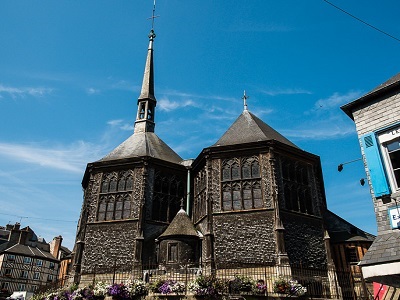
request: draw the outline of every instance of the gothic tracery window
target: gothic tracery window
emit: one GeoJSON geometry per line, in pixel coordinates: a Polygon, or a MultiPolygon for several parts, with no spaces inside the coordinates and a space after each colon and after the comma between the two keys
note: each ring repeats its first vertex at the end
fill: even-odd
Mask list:
{"type": "Polygon", "coordinates": [[[253,156],[251,157],[245,157],[240,159],[236,158],[224,160],[222,164],[222,209],[225,211],[240,210],[244,210],[262,208],[263,204],[261,188],[260,168],[258,156],[253,156]]]}
{"type": "Polygon", "coordinates": [[[182,179],[175,176],[170,176],[170,174],[165,174],[161,171],[156,172],[154,187],[154,195],[152,209],[152,219],[158,221],[169,222],[173,219],[180,208],[181,200],[184,196],[184,184],[182,179]]]}
{"type": "Polygon", "coordinates": [[[205,169],[201,169],[196,175],[194,179],[194,201],[193,212],[194,218],[196,221],[206,215],[207,204],[206,201],[206,173],[205,169]]]}
{"type": "Polygon", "coordinates": [[[131,171],[122,171],[120,172],[115,172],[103,174],[103,176],[100,191],[99,201],[97,209],[97,221],[105,221],[127,219],[131,217],[131,193],[133,189],[133,176],[131,171]]]}
{"type": "Polygon", "coordinates": [[[283,191],[284,205],[286,209],[303,213],[310,214],[314,214],[311,193],[311,189],[309,177],[310,166],[304,163],[286,158],[281,160],[281,171],[283,183],[283,191]]]}

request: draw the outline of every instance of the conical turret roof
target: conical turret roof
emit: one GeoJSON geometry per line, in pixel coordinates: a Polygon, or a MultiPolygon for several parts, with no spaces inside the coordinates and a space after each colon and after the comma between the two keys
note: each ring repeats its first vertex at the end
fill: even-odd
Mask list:
{"type": "Polygon", "coordinates": [[[197,230],[196,230],[194,225],[185,211],[186,210],[180,209],[165,231],[160,235],[159,239],[164,239],[171,236],[186,236],[199,237],[197,230]]]}
{"type": "Polygon", "coordinates": [[[213,146],[214,147],[241,144],[271,140],[275,140],[290,146],[298,148],[298,147],[282,135],[246,109],[242,113],[223,135],[213,146]]]}

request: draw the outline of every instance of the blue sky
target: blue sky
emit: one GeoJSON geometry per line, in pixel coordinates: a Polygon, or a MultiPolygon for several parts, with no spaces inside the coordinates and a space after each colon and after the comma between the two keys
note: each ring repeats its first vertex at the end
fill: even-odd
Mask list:
{"type": "MultiPolygon", "coordinates": [[[[356,99],[399,72],[399,58],[400,42],[381,33],[345,14],[322,0],[298,1],[210,1],[189,1],[157,0],[154,53],[155,57],[156,134],[184,158],[195,158],[202,149],[213,144],[243,111],[243,89],[250,96],[248,100],[249,110],[303,149],[321,157],[328,206],[332,211],[366,231],[376,234],[376,223],[368,187],[358,184],[365,174],[361,160],[347,165],[341,173],[337,172],[337,164],[361,158],[354,123],[340,110],[340,106],[356,99]]],[[[62,1],[20,1],[0,1],[0,116],[1,120],[0,143],[0,225],[18,222],[31,227],[48,241],[60,234],[64,237],[64,245],[72,248],[83,197],[81,183],[87,162],[99,160],[132,134],[147,48],[153,1],[62,1]]],[[[356,1],[330,0],[337,6],[395,37],[400,38],[400,24],[398,20],[399,1],[356,1]]]]}

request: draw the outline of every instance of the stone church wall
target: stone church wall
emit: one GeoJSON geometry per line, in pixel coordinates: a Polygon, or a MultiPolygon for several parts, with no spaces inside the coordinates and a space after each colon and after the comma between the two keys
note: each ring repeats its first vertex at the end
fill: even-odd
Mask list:
{"type": "Polygon", "coordinates": [[[273,207],[272,200],[272,174],[271,165],[269,161],[269,154],[261,154],[260,157],[260,161],[262,180],[262,184],[263,196],[265,208],[271,208],[273,207]]]}
{"type": "Polygon", "coordinates": [[[259,212],[237,213],[230,213],[214,215],[215,252],[216,263],[226,261],[248,263],[263,263],[261,262],[271,263],[275,262],[275,247],[276,249],[273,221],[273,211],[257,211],[259,212]]]}
{"type": "Polygon", "coordinates": [[[134,253],[135,241],[136,235],[137,221],[121,221],[117,222],[109,222],[94,224],[89,224],[87,227],[82,273],[99,272],[109,270],[114,264],[117,266],[131,266],[135,257],[134,253]]]}
{"type": "Polygon", "coordinates": [[[302,216],[299,214],[281,212],[281,217],[285,230],[284,235],[286,251],[288,255],[290,262],[296,264],[300,264],[305,267],[314,267],[318,268],[326,266],[326,253],[325,249],[323,227],[321,219],[312,217],[302,216]]]}
{"type": "Polygon", "coordinates": [[[91,174],[89,184],[86,190],[85,197],[88,213],[88,218],[87,222],[90,223],[95,221],[96,220],[96,216],[98,201],[98,196],[100,189],[102,174],[103,173],[97,173],[95,174],[91,174]]]}

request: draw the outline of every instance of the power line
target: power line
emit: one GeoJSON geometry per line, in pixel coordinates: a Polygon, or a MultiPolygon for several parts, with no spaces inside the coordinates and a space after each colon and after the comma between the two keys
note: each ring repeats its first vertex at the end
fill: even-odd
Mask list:
{"type": "Polygon", "coordinates": [[[20,220],[25,219],[34,219],[50,221],[61,222],[65,222],[76,223],[76,221],[65,220],[53,219],[44,218],[36,217],[31,217],[15,215],[10,214],[0,213],[0,215],[5,215],[20,218],[20,220]]]}
{"type": "Polygon", "coordinates": [[[322,0],[325,2],[339,10],[353,18],[366,25],[381,33],[386,35],[395,40],[400,42],[400,39],[378,28],[355,16],[341,8],[326,0],[322,0]]]}

